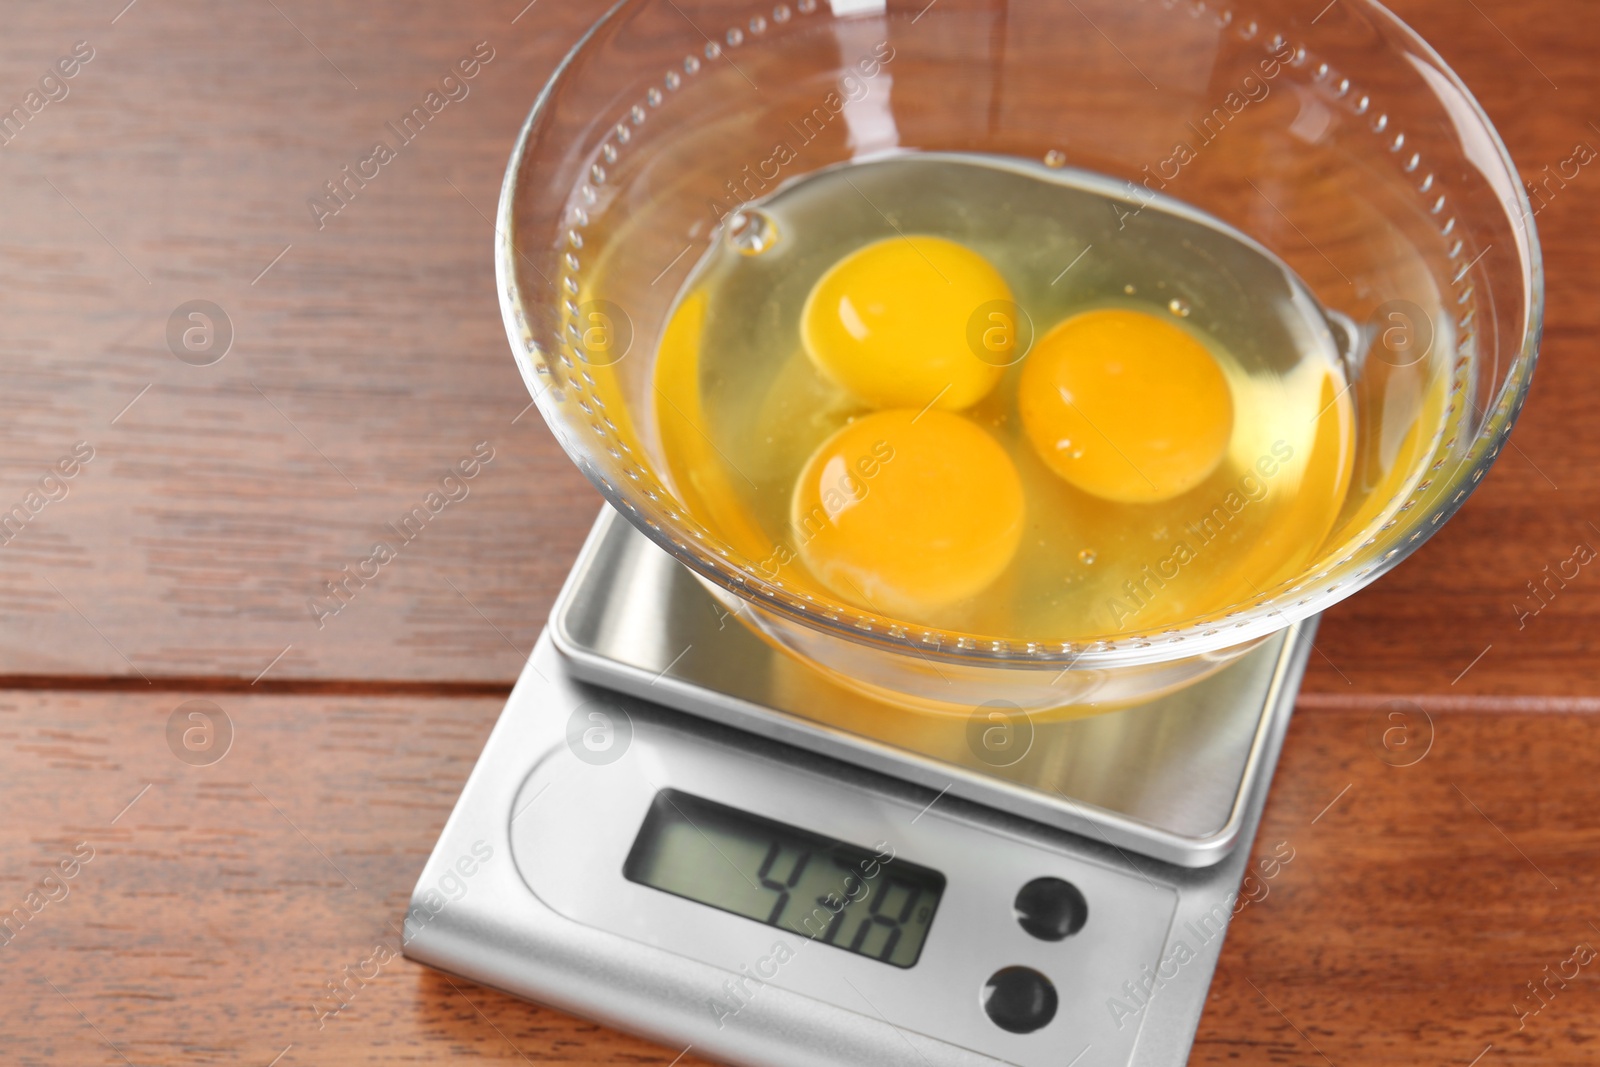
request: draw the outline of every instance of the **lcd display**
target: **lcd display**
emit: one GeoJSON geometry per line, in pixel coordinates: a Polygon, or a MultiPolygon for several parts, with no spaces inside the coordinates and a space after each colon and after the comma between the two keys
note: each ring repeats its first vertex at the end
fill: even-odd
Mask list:
{"type": "Polygon", "coordinates": [[[624,866],[624,877],[638,883],[904,969],[916,964],[947,881],[941,872],[900,859],[888,841],[866,849],[671,789],[658,791],[624,866]]]}

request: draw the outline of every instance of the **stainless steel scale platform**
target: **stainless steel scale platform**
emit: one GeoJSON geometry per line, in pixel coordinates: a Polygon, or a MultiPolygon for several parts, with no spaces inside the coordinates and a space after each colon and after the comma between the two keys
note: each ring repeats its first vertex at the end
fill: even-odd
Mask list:
{"type": "Polygon", "coordinates": [[[1020,1067],[1165,1067],[1186,1061],[1312,641],[1315,620],[1282,634],[1202,683],[1139,708],[1072,722],[1024,724],[1032,740],[1002,762],[972,743],[967,721],[925,716],[925,728],[907,733],[905,715],[820,676],[753,635],[677,563],[608,509],[601,515],[417,885],[405,924],[408,957],[711,1059],[754,1067],[1013,1065],[1020,1067]],[[790,855],[792,889],[812,852],[886,871],[856,878],[860,905],[819,895],[862,919],[853,948],[787,918],[775,857],[790,855]],[[782,897],[769,918],[756,915],[747,902],[768,889],[782,897]],[[894,932],[874,942],[873,920],[894,932]]]}

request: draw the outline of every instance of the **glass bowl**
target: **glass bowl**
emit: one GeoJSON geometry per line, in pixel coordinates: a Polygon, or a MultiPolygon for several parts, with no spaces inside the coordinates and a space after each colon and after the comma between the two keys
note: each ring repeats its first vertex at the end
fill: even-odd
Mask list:
{"type": "Polygon", "coordinates": [[[520,370],[547,423],[572,459],[624,517],[687,567],[765,638],[866,691],[926,710],[962,712],[998,696],[1026,709],[1123,707],[1206,676],[1274,634],[1342,600],[1399,563],[1460,507],[1500,452],[1526,397],[1541,335],[1543,280],[1531,209],[1501,139],[1464,85],[1425,41],[1372,0],[1341,0],[1318,13],[1300,0],[1016,0],[803,0],[774,4],[715,0],[622,0],[589,29],[540,94],[512,154],[498,213],[497,268],[504,318],[520,370]],[[1342,342],[1355,413],[1355,471],[1350,497],[1332,533],[1297,575],[1227,608],[1177,624],[1066,641],[1046,635],[950,632],[860,609],[752,560],[692,515],[666,475],[652,399],[654,354],[681,284],[710,245],[744,224],[739,208],[822,168],[909,152],[982,153],[1092,171],[1121,183],[1130,210],[1169,195],[1230,225],[1288,264],[1321,302],[1342,342]],[[1436,406],[1431,433],[1410,432],[1429,403],[1436,406]]]}

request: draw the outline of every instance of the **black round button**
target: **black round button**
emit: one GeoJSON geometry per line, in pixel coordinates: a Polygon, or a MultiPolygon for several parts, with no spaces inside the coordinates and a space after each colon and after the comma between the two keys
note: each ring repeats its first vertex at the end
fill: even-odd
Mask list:
{"type": "Polygon", "coordinates": [[[1014,908],[1018,922],[1026,932],[1036,938],[1047,941],[1060,941],[1082,929],[1088,917],[1088,904],[1081,892],[1069,882],[1053,877],[1041,877],[1026,884],[1015,897],[1014,908]]]}
{"type": "Polygon", "coordinates": [[[990,978],[983,991],[983,1006],[990,1019],[999,1027],[1011,1033],[1023,1034],[1035,1032],[1050,1023],[1058,1010],[1058,997],[1053,985],[1044,975],[1030,968],[1016,966],[1001,969],[990,978]]]}

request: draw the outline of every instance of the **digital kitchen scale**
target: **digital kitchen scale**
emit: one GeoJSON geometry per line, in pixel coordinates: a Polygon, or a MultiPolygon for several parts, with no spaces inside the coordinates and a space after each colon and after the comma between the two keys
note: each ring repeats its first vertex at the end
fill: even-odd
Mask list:
{"type": "Polygon", "coordinates": [[[1275,638],[1205,681],[1136,709],[1055,724],[981,707],[970,718],[907,715],[840,686],[755,637],[681,566],[608,508],[601,516],[419,880],[404,924],[407,957],[713,1060],[754,1067],[1169,1066],[1186,1062],[1311,644],[1315,619],[1275,638]]]}

